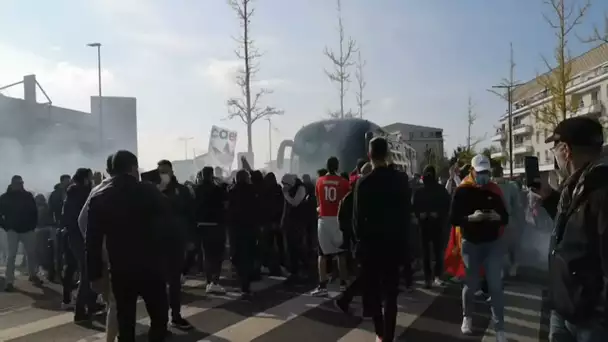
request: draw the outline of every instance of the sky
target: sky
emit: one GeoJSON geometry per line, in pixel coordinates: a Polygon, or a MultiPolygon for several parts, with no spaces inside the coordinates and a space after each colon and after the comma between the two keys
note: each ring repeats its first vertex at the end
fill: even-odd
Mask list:
{"type": "MultiPolygon", "coordinates": [[[[180,138],[191,137],[187,154],[206,152],[212,124],[238,131],[237,153],[246,150],[246,128],[240,120],[227,120],[226,100],[239,93],[233,81],[240,64],[234,53],[237,44],[232,38],[241,32],[238,19],[225,0],[61,0],[47,1],[25,0],[0,0],[0,86],[20,81],[23,75],[33,73],[56,105],[90,112],[89,97],[97,93],[97,62],[95,50],[84,46],[91,42],[102,42],[102,80],[104,96],[136,96],[138,103],[138,136],[140,165],[152,168],[159,159],[184,159],[184,143],[180,138]]],[[[397,122],[444,128],[446,152],[466,142],[468,96],[472,98],[477,119],[472,134],[481,138],[487,135],[486,146],[506,106],[505,102],[486,90],[509,75],[509,43],[513,44],[516,64],[516,80],[526,81],[545,71],[541,56],[551,57],[556,39],[542,14],[552,14],[542,0],[342,0],[345,31],[355,40],[367,65],[365,71],[367,86],[364,97],[370,101],[364,117],[382,126],[397,122]]],[[[323,72],[332,66],[323,53],[325,47],[338,49],[336,5],[332,0],[253,0],[256,12],[251,24],[251,34],[262,54],[255,86],[273,89],[273,93],[263,98],[263,104],[283,109],[284,115],[272,118],[272,159],[281,140],[292,138],[299,128],[308,123],[326,118],[328,111],[339,108],[338,91],[323,72]]],[[[268,121],[259,121],[253,127],[253,139],[256,167],[269,159],[268,121]]],[[[608,6],[608,1],[595,0],[583,23],[575,31],[581,36],[589,36],[594,25],[601,25],[608,6]]],[[[569,47],[573,56],[593,47],[572,36],[569,47]]],[[[353,83],[346,99],[348,108],[356,109],[353,83]]],[[[3,94],[16,97],[19,90],[6,90],[3,94]]]]}

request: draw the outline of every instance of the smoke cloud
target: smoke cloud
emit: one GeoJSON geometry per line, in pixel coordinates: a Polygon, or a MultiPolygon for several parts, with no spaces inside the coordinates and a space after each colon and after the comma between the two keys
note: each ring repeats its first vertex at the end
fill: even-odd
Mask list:
{"type": "Polygon", "coordinates": [[[25,188],[30,191],[47,195],[51,192],[62,174],[72,175],[78,167],[94,168],[93,165],[100,165],[100,157],[88,156],[73,143],[56,142],[56,139],[43,136],[25,145],[14,138],[0,137],[0,160],[2,160],[2,167],[0,167],[0,193],[4,192],[9,184],[12,176],[19,175],[23,177],[25,188]]]}

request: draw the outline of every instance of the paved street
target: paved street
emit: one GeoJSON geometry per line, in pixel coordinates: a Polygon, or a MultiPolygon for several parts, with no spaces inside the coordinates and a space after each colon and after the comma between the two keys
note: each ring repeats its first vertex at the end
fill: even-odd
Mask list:
{"type": "MultiPolygon", "coordinates": [[[[257,293],[252,302],[244,302],[237,299],[233,280],[224,280],[230,291],[224,296],[206,295],[201,280],[188,280],[185,288],[183,315],[195,326],[195,330],[185,333],[175,331],[171,341],[214,341],[299,342],[374,341],[372,323],[335,311],[331,300],[311,297],[306,294],[314,285],[287,289],[281,283],[281,278],[267,278],[253,286],[257,293]]],[[[103,321],[96,322],[93,329],[81,327],[72,323],[73,313],[60,310],[60,287],[55,284],[47,284],[40,288],[33,287],[21,275],[16,283],[17,291],[13,293],[0,293],[0,341],[22,342],[88,342],[104,340],[103,321]]],[[[418,289],[411,295],[402,295],[399,300],[398,334],[403,341],[447,342],[454,341],[493,341],[493,334],[489,324],[489,309],[484,300],[478,303],[474,320],[477,334],[471,337],[463,337],[460,333],[460,291],[458,286],[451,285],[444,288],[433,290],[418,289]]],[[[506,330],[510,341],[545,341],[546,336],[546,315],[541,314],[541,291],[538,286],[520,283],[508,283],[506,287],[506,330]]],[[[138,331],[141,341],[145,341],[145,333],[149,324],[143,304],[139,303],[138,311],[138,331]]],[[[354,309],[360,307],[360,303],[354,303],[354,309]]]]}

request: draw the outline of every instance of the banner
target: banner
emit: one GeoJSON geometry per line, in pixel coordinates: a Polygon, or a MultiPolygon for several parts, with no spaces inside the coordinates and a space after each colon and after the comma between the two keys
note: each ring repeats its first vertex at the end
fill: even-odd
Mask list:
{"type": "Polygon", "coordinates": [[[212,126],[209,142],[208,151],[205,166],[221,167],[225,170],[230,170],[234,161],[237,136],[237,132],[216,126],[212,126]]]}

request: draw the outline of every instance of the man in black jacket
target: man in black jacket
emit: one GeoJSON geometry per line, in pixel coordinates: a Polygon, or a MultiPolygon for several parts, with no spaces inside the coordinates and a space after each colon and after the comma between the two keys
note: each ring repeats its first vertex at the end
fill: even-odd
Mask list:
{"type": "Polygon", "coordinates": [[[461,332],[466,335],[473,334],[473,323],[474,295],[480,285],[480,271],[484,268],[491,300],[492,317],[497,342],[506,342],[504,327],[504,303],[502,277],[504,250],[501,238],[503,234],[503,230],[509,218],[500,187],[491,181],[490,173],[491,169],[490,160],[485,155],[478,154],[471,161],[471,174],[465,178],[455,191],[450,210],[450,222],[452,226],[458,227],[461,235],[461,252],[465,267],[465,279],[462,293],[463,313],[463,321],[461,327],[461,332]]]}
{"type": "Polygon", "coordinates": [[[555,143],[552,149],[562,179],[561,194],[554,192],[547,198],[548,202],[559,196],[555,226],[551,240],[549,260],[550,297],[553,310],[551,314],[549,340],[555,342],[569,341],[586,342],[608,341],[608,299],[607,295],[608,275],[608,160],[600,157],[604,140],[602,125],[592,118],[577,117],[562,121],[546,141],[555,143]]]}
{"type": "Polygon", "coordinates": [[[34,197],[32,194],[24,189],[24,183],[21,176],[15,174],[12,178],[6,193],[0,196],[0,226],[7,232],[8,250],[8,257],[5,278],[5,291],[9,292],[14,290],[13,285],[14,281],[15,261],[18,250],[19,242],[23,243],[26,255],[30,281],[38,285],[42,283],[37,275],[36,248],[36,236],[35,230],[38,218],[37,219],[38,212],[34,197]]]}
{"type": "Polygon", "coordinates": [[[230,242],[231,250],[241,285],[242,299],[249,300],[251,296],[251,291],[250,286],[252,277],[254,274],[254,268],[256,251],[257,231],[259,219],[259,205],[256,190],[250,181],[249,173],[245,170],[239,170],[236,175],[236,182],[230,189],[228,193],[228,216],[230,231],[230,242]]]}
{"type": "Polygon", "coordinates": [[[71,305],[74,272],[78,270],[80,274],[80,280],[77,294],[74,321],[77,323],[84,323],[88,322],[93,314],[97,311],[96,296],[91,290],[85,266],[86,261],[84,240],[78,222],[78,218],[82,209],[86,202],[92,187],[92,170],[84,168],[79,168],[72,178],[73,182],[68,188],[65,201],[63,207],[63,211],[61,220],[62,226],[67,230],[67,247],[65,251],[66,266],[63,281],[63,303],[64,308],[71,305]]]}
{"type": "Polygon", "coordinates": [[[209,166],[202,169],[202,175],[200,183],[195,187],[195,211],[197,227],[195,233],[198,237],[195,241],[202,242],[205,262],[205,272],[207,283],[206,290],[210,293],[217,293],[222,294],[226,291],[219,283],[224,257],[226,238],[226,231],[224,222],[226,197],[223,186],[215,181],[213,168],[209,166]]]}
{"type": "Polygon", "coordinates": [[[358,242],[357,247],[357,254],[361,263],[361,275],[364,282],[363,298],[364,310],[372,315],[376,334],[379,340],[393,341],[396,324],[398,287],[399,283],[399,271],[401,264],[409,212],[410,200],[408,193],[408,186],[401,172],[388,167],[387,162],[389,151],[388,144],[385,139],[377,137],[371,140],[369,144],[369,155],[374,168],[371,173],[361,178],[357,183],[354,191],[353,222],[355,235],[358,242]]]}
{"type": "Polygon", "coordinates": [[[105,238],[110,268],[112,290],[116,301],[118,319],[119,341],[135,341],[136,305],[139,296],[143,297],[151,321],[149,335],[149,342],[163,342],[167,335],[168,308],[164,267],[166,260],[166,242],[170,234],[166,229],[171,223],[171,210],[167,199],[151,184],[139,182],[138,161],[133,153],[126,151],[117,151],[113,158],[113,170],[115,174],[109,182],[101,185],[90,197],[87,222],[86,243],[88,275],[95,289],[103,288],[104,263],[102,257],[102,247],[105,238]]]}
{"type": "Polygon", "coordinates": [[[419,223],[420,233],[422,245],[423,265],[426,287],[430,288],[433,283],[437,286],[441,285],[440,277],[443,273],[444,233],[446,229],[451,198],[446,189],[438,183],[435,168],[429,165],[423,170],[423,186],[414,193],[413,204],[413,211],[419,223]],[[435,268],[431,270],[432,259],[435,259],[435,268]],[[433,252],[433,258],[431,258],[431,247],[433,252]]]}
{"type": "Polygon", "coordinates": [[[166,228],[171,230],[170,238],[167,242],[168,252],[167,269],[167,283],[169,287],[169,304],[171,312],[171,325],[182,330],[188,330],[192,328],[191,324],[181,316],[182,269],[184,265],[187,237],[189,232],[195,224],[194,215],[194,202],[189,190],[183,185],[179,183],[173,173],[172,164],[169,160],[160,160],[157,168],[160,178],[160,182],[157,186],[169,201],[172,219],[170,225],[166,228]]]}

